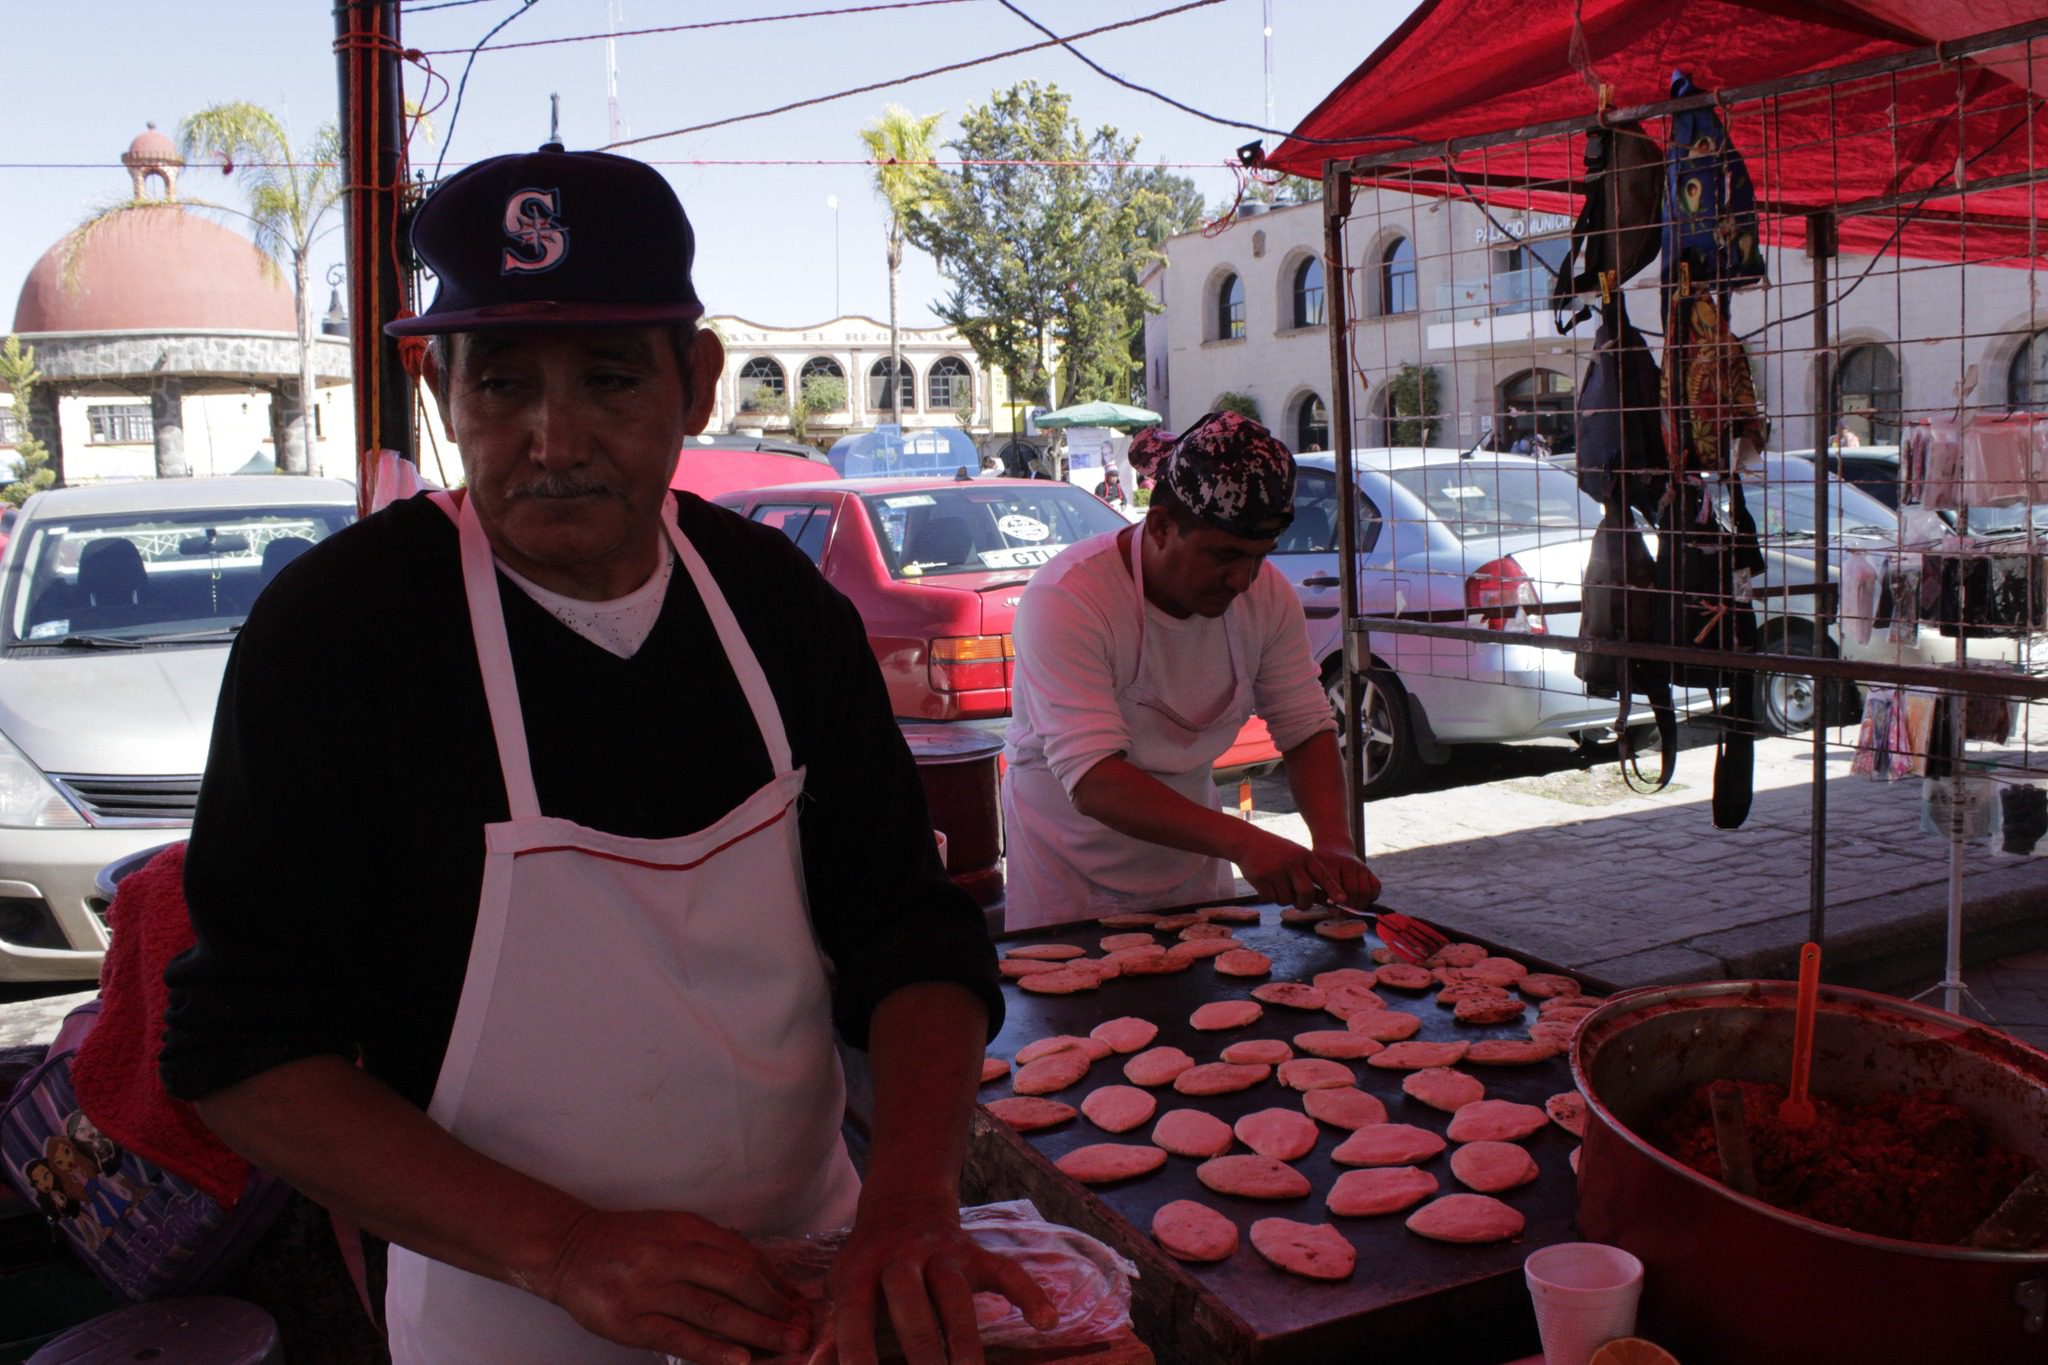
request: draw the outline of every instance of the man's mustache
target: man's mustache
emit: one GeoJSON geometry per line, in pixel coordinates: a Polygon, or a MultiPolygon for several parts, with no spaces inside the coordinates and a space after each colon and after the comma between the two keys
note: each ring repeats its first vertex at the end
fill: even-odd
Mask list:
{"type": "Polygon", "coordinates": [[[514,500],[526,498],[552,498],[557,499],[595,496],[616,495],[618,490],[606,482],[564,475],[536,477],[507,490],[507,497],[514,500]]]}

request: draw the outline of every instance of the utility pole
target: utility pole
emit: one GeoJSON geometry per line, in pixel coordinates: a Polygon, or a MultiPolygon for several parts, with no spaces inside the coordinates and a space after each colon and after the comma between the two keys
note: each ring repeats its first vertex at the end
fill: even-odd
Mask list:
{"type": "Polygon", "coordinates": [[[411,306],[410,276],[400,262],[411,255],[405,241],[404,106],[401,78],[400,5],[394,0],[347,4],[335,6],[340,120],[344,163],[346,253],[355,427],[358,450],[358,484],[367,499],[376,453],[387,449],[410,461],[417,461],[412,422],[414,385],[404,369],[396,340],[385,335],[382,327],[411,306]]]}
{"type": "Polygon", "coordinates": [[[623,19],[623,0],[607,0],[607,28],[605,49],[607,71],[607,99],[609,143],[615,146],[629,135],[621,115],[619,103],[615,35],[623,19]]]}
{"type": "Polygon", "coordinates": [[[1263,20],[1265,127],[1274,127],[1273,74],[1273,19],[1272,14],[1273,0],[1263,0],[1263,20]]]}

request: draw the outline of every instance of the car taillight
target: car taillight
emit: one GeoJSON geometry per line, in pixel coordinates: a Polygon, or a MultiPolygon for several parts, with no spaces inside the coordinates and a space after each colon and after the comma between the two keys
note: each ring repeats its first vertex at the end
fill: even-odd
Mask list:
{"type": "Polygon", "coordinates": [[[1541,614],[1542,605],[1534,585],[1512,557],[1502,557],[1482,566],[1465,581],[1465,594],[1468,611],[1479,618],[1477,624],[1498,630],[1515,626],[1531,633],[1547,633],[1547,627],[1541,614]]]}
{"type": "Polygon", "coordinates": [[[1004,634],[961,637],[942,637],[930,641],[930,676],[934,690],[955,692],[1000,689],[1009,686],[1009,666],[1014,657],[1011,635],[1004,634]]]}

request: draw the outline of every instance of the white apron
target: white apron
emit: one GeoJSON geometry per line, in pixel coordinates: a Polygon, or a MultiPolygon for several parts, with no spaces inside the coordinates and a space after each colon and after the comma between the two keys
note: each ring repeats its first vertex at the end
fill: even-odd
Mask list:
{"type": "MultiPolygon", "coordinates": [[[[469,1146],[606,1210],[683,1209],[750,1236],[805,1234],[850,1224],[860,1188],[840,1136],[845,1090],[830,1023],[827,979],[805,908],[795,803],[802,786],[770,686],[715,580],[672,519],[666,529],[707,610],[760,729],[775,774],[768,783],[709,828],[674,839],[630,839],[544,816],[539,812],[491,550],[467,499],[458,517],[467,599],[508,798],[510,820],[485,828],[487,851],[476,929],[455,1023],[428,1115],[469,1146]]],[[[587,1334],[563,1309],[527,1293],[393,1246],[386,1305],[395,1365],[590,1365],[655,1361],[660,1354],[613,1345],[587,1334]]]]}
{"type": "MultiPolygon", "coordinates": [[[[1052,770],[1042,763],[1007,764],[1002,790],[1006,849],[1006,929],[1013,931],[1098,917],[1104,914],[1228,898],[1235,879],[1227,861],[1132,838],[1080,813],[1052,770]]],[[[1144,647],[1146,612],[1140,526],[1131,532],[1131,569],[1138,601],[1138,648],[1135,675],[1118,697],[1128,741],[1124,759],[1200,807],[1221,809],[1212,769],[1253,711],[1253,696],[1235,612],[1226,609],[1223,619],[1231,662],[1232,688],[1224,703],[1210,714],[1185,715],[1170,702],[1175,680],[1152,668],[1144,647]]]]}

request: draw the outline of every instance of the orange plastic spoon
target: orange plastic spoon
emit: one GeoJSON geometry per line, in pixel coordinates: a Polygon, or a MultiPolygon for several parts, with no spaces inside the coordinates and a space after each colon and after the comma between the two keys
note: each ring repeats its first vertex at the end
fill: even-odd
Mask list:
{"type": "Polygon", "coordinates": [[[1802,946],[1800,957],[1791,1076],[1788,1095],[1779,1105],[1778,1118],[1787,1127],[1804,1129],[1813,1125],[1817,1115],[1809,1094],[1813,1039],[1820,970],[1821,948],[1809,941],[1802,946]]]}

